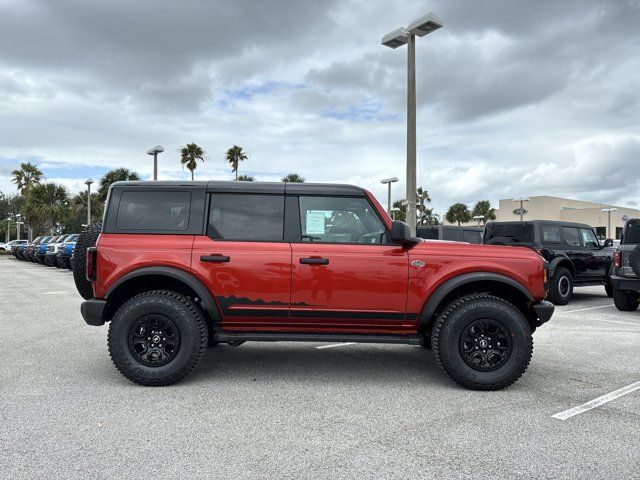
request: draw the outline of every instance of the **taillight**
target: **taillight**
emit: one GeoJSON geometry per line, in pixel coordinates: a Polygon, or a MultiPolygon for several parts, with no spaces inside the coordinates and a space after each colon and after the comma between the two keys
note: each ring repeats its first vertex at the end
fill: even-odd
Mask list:
{"type": "Polygon", "coordinates": [[[88,247],[86,253],[86,277],[89,282],[95,282],[97,274],[97,251],[96,247],[88,247]]]}
{"type": "Polygon", "coordinates": [[[623,267],[622,266],[622,259],[621,252],[619,251],[615,251],[613,254],[613,259],[614,267],[619,268],[623,267]]]}

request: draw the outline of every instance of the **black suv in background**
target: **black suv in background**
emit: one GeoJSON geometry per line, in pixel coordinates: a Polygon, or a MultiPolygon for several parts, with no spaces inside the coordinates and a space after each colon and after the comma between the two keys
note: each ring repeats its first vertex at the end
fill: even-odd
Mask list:
{"type": "Polygon", "coordinates": [[[483,237],[483,243],[493,245],[526,246],[534,249],[549,262],[550,277],[548,299],[556,305],[565,305],[570,301],[574,286],[604,285],[607,295],[613,296],[612,288],[609,282],[609,273],[614,251],[612,240],[606,240],[604,244],[600,243],[592,227],[585,224],[567,222],[534,220],[532,221],[490,222],[486,225],[483,237]]]}
{"type": "Polygon", "coordinates": [[[622,311],[633,311],[637,309],[640,303],[640,219],[636,218],[627,220],[624,227],[619,248],[614,253],[613,262],[613,266],[611,270],[610,283],[613,288],[613,294],[614,302],[617,308],[622,311]]]}
{"type": "Polygon", "coordinates": [[[474,227],[450,225],[438,225],[436,226],[418,226],[416,229],[417,236],[424,239],[443,240],[465,242],[476,244],[482,243],[482,229],[478,227],[474,227]]]}

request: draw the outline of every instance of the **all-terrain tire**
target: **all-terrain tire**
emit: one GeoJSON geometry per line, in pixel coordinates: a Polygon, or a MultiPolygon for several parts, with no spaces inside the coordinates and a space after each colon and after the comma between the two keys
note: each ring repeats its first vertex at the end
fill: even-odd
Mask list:
{"type": "Polygon", "coordinates": [[[99,223],[91,224],[84,228],[77,241],[74,253],[74,257],[73,274],[76,287],[80,295],[87,300],[93,298],[93,291],[92,284],[86,279],[86,254],[87,248],[95,246],[98,237],[103,226],[99,223]]]}
{"type": "Polygon", "coordinates": [[[523,315],[515,306],[503,299],[487,294],[473,294],[457,298],[443,310],[435,321],[431,335],[432,348],[437,363],[453,380],[462,386],[474,390],[500,390],[512,384],[521,377],[529,365],[533,349],[533,341],[530,327],[523,315]],[[493,370],[485,371],[470,365],[462,356],[463,335],[476,322],[486,320],[496,322],[507,333],[511,343],[511,351],[507,358],[493,370]]]}
{"type": "Polygon", "coordinates": [[[613,298],[613,288],[610,283],[606,282],[604,286],[605,290],[606,293],[609,298],[613,298]]]}
{"type": "Polygon", "coordinates": [[[121,306],[110,323],[108,335],[108,349],[113,363],[123,376],[138,384],[148,386],[164,386],[173,384],[188,375],[199,362],[207,345],[208,339],[208,331],[204,315],[201,309],[194,301],[183,295],[172,291],[161,290],[142,293],[130,299],[121,306]],[[148,366],[137,358],[130,347],[130,334],[136,322],[146,317],[159,317],[169,319],[177,328],[180,340],[175,355],[168,363],[158,366],[148,366]]]}
{"type": "Polygon", "coordinates": [[[566,267],[559,267],[552,277],[547,299],[555,305],[567,305],[572,297],[573,289],[573,278],[571,273],[566,267]]]}
{"type": "Polygon", "coordinates": [[[635,311],[640,304],[640,293],[633,291],[629,291],[617,289],[614,289],[613,295],[614,303],[617,309],[621,311],[635,311]]]}
{"type": "Polygon", "coordinates": [[[629,258],[629,264],[635,274],[640,277],[640,245],[637,245],[634,250],[630,253],[629,258]]]}

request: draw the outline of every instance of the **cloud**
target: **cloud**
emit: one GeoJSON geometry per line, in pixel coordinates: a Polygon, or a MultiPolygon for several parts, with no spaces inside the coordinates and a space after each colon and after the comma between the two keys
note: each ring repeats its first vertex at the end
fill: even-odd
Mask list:
{"type": "MultiPolygon", "coordinates": [[[[379,178],[405,175],[406,47],[392,50],[379,45],[382,34],[407,23],[425,10],[409,0],[375,1],[170,1],[105,2],[6,0],[0,3],[0,191],[15,191],[8,176],[20,161],[31,160],[40,164],[49,179],[55,179],[72,190],[83,188],[83,177],[98,177],[108,169],[123,166],[139,171],[146,179],[152,174],[147,148],[160,142],[166,150],[159,158],[160,178],[185,179],[190,176],[178,163],[180,145],[195,141],[207,151],[205,162],[196,170],[196,178],[232,178],[223,153],[232,144],[242,145],[251,156],[239,169],[261,180],[276,180],[294,170],[310,180],[362,184],[384,201],[386,192],[379,178]]],[[[435,0],[428,5],[444,22],[446,27],[417,41],[418,182],[430,191],[437,212],[455,202],[539,194],[565,195],[610,203],[640,203],[637,168],[640,108],[636,81],[640,74],[640,6],[634,0],[501,1],[435,0]]],[[[404,182],[393,185],[394,199],[404,196],[404,182]]]]}

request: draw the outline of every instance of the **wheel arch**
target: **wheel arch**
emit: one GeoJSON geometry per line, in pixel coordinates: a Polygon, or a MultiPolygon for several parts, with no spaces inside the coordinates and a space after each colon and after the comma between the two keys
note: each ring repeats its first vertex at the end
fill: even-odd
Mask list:
{"type": "Polygon", "coordinates": [[[170,290],[199,299],[199,303],[207,314],[208,324],[212,327],[214,323],[220,320],[220,312],[212,294],[200,280],[188,272],[176,268],[159,266],[160,267],[145,267],[131,271],[121,277],[109,287],[104,298],[108,303],[103,317],[107,321],[111,319],[119,307],[130,298],[145,291],[162,290],[170,290]]]}
{"type": "Polygon", "coordinates": [[[523,314],[530,324],[533,332],[537,318],[533,306],[535,300],[529,291],[521,284],[508,276],[496,273],[486,272],[477,272],[459,275],[448,280],[438,287],[425,303],[419,317],[419,327],[424,332],[428,332],[439,312],[456,298],[472,293],[487,292],[504,299],[516,306],[523,314]]]}
{"type": "Polygon", "coordinates": [[[555,258],[551,261],[549,265],[550,271],[555,272],[559,268],[563,267],[568,269],[571,272],[572,276],[575,276],[575,268],[571,260],[566,256],[562,255],[555,258]]]}

